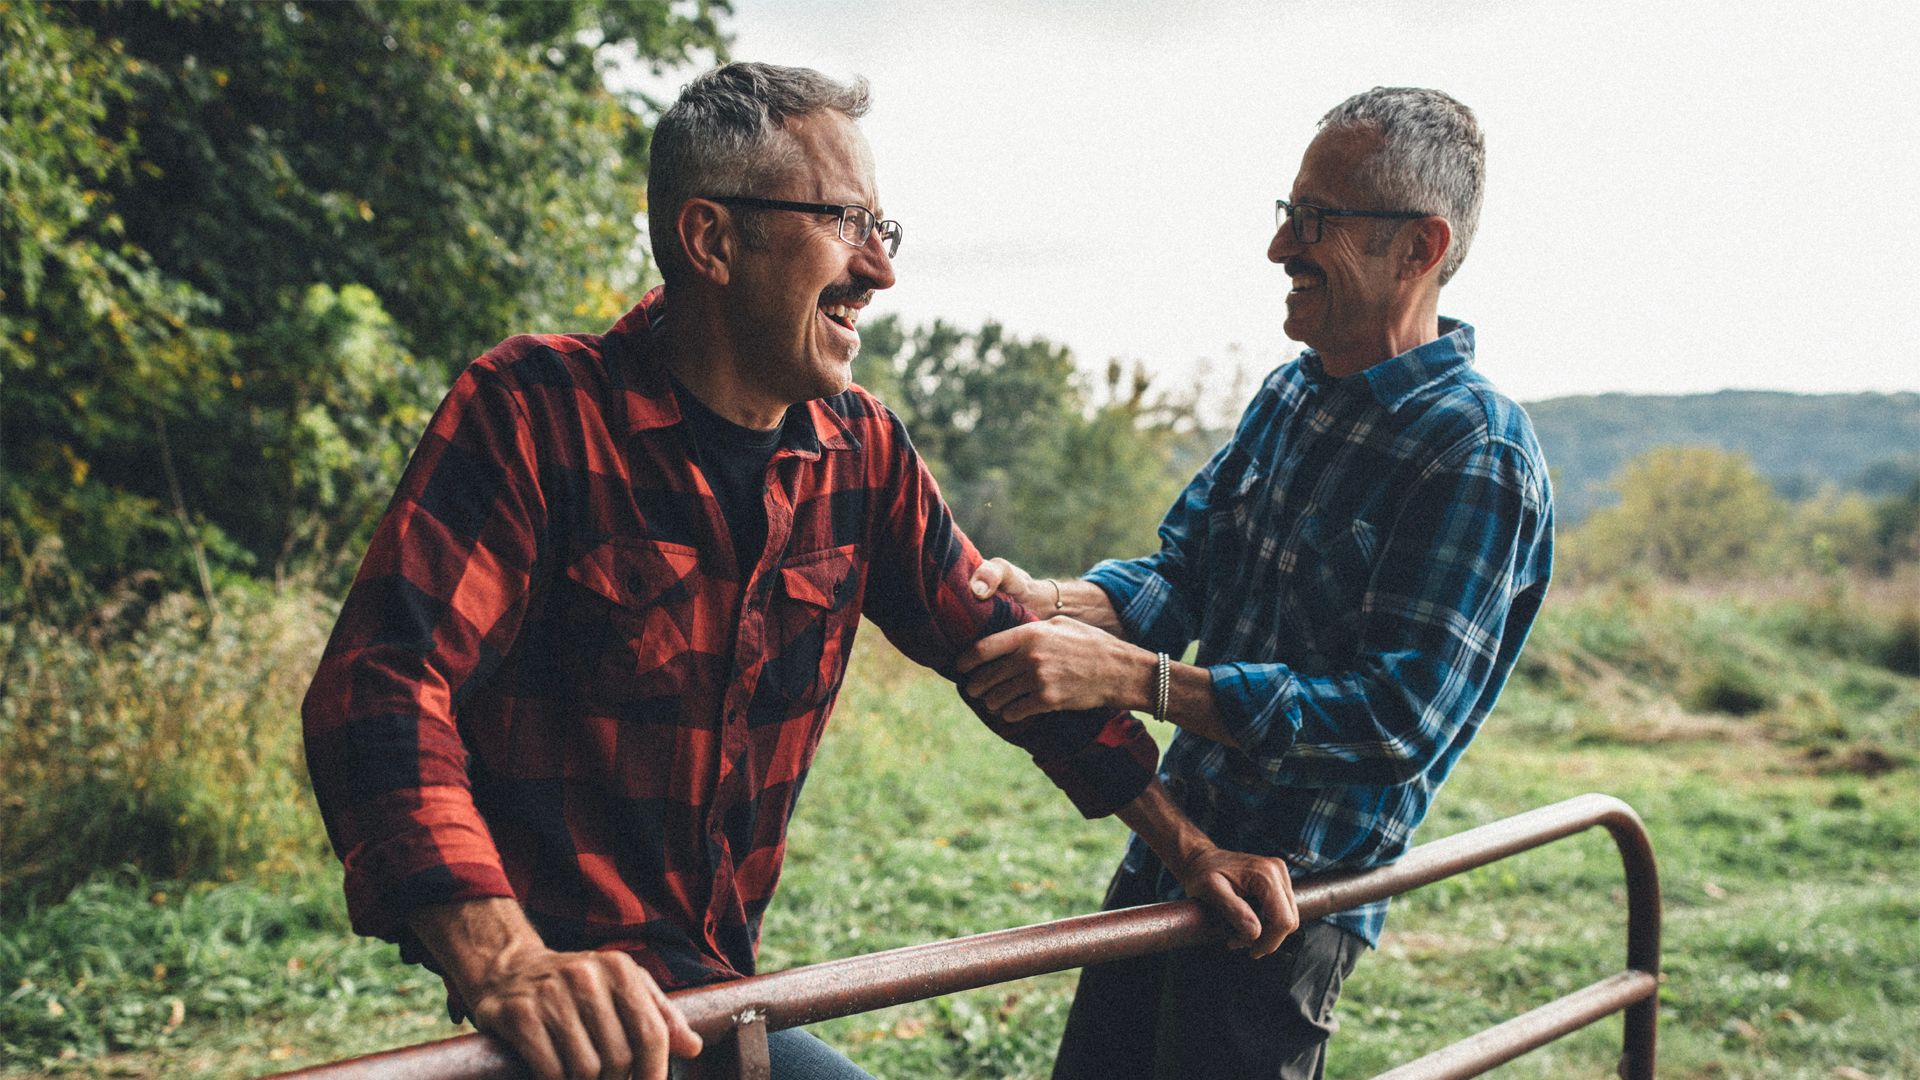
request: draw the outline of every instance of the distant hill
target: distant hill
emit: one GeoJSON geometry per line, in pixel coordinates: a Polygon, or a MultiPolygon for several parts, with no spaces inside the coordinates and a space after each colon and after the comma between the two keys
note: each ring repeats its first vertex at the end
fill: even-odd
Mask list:
{"type": "Polygon", "coordinates": [[[1566,525],[1613,500],[1603,485],[1626,461],[1650,448],[1665,445],[1706,445],[1746,453],[1784,495],[1803,498],[1827,484],[1883,496],[1903,489],[1920,471],[1920,393],[1873,393],[1814,395],[1758,391],[1723,391],[1710,394],[1667,396],[1615,394],[1553,398],[1526,404],[1553,474],[1558,518],[1566,525]]]}

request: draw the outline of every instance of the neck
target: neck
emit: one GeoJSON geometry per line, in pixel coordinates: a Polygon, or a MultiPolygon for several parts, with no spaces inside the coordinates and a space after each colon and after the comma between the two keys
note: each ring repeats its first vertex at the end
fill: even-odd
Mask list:
{"type": "Polygon", "coordinates": [[[741,352],[725,318],[695,290],[669,291],[670,316],[661,327],[661,357],[674,378],[712,412],[742,427],[763,431],[773,429],[783,421],[789,404],[768,397],[741,360],[741,352]]]}
{"type": "Polygon", "coordinates": [[[1352,346],[1319,352],[1322,365],[1329,377],[1342,378],[1359,373],[1438,338],[1437,291],[1425,292],[1403,309],[1389,314],[1380,327],[1379,333],[1352,346]]]}

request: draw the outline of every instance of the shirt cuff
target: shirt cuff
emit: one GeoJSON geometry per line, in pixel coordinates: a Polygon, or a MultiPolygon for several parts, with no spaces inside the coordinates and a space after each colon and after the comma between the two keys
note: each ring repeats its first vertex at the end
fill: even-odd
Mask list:
{"type": "Polygon", "coordinates": [[[1224,663],[1208,667],[1212,679],[1216,715],[1231,738],[1248,755],[1271,762],[1283,757],[1291,748],[1299,734],[1300,720],[1297,706],[1298,680],[1285,664],[1224,663]]]}
{"type": "Polygon", "coordinates": [[[1135,800],[1153,780],[1158,758],[1158,746],[1143,726],[1130,714],[1123,712],[1115,714],[1090,743],[1069,756],[1051,759],[1034,758],[1037,765],[1087,819],[1110,815],[1135,800]]]}
{"type": "MultiPolygon", "coordinates": [[[[362,844],[345,856],[345,891],[351,925],[358,934],[405,944],[412,937],[407,923],[412,914],[423,907],[479,899],[515,897],[489,832],[465,799],[436,797],[433,788],[413,793],[421,800],[396,830],[389,819],[387,836],[362,844]]],[[[363,823],[363,834],[374,831],[363,823]]]]}
{"type": "Polygon", "coordinates": [[[1107,594],[1128,640],[1147,648],[1177,654],[1183,653],[1191,636],[1173,615],[1175,609],[1172,586],[1165,578],[1135,561],[1106,560],[1093,567],[1081,578],[1098,586],[1107,594]]]}

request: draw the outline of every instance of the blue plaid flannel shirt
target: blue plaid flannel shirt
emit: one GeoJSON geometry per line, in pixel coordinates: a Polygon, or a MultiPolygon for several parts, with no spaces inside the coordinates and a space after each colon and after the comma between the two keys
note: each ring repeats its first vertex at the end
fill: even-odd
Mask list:
{"type": "MultiPolygon", "coordinates": [[[[1433,797],[1482,723],[1504,684],[1542,602],[1551,567],[1552,515],[1548,472],[1526,413],[1472,369],[1473,327],[1442,318],[1441,337],[1347,379],[1330,379],[1312,349],[1270,374],[1231,438],[1193,479],[1160,524],[1161,551],[1139,559],[1101,562],[1085,576],[1107,591],[1131,641],[1178,656],[1197,638],[1197,663],[1211,669],[1218,712],[1242,750],[1179,731],[1161,763],[1161,776],[1184,810],[1222,847],[1285,857],[1297,878],[1391,862],[1405,852],[1433,797]]],[[[1383,901],[1336,914],[1327,920],[1377,945],[1388,905],[1383,901]]],[[[1136,837],[1126,863],[1136,871],[1157,865],[1136,837]]],[[[1178,883],[1161,870],[1160,891],[1169,899],[1182,895],[1178,883]]]]}

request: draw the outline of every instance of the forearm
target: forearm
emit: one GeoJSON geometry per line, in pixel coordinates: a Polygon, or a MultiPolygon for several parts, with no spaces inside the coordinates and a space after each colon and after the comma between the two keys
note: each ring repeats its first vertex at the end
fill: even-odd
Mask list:
{"type": "Polygon", "coordinates": [[[1116,816],[1144,841],[1164,865],[1178,877],[1183,877],[1183,870],[1200,854],[1214,847],[1213,843],[1174,802],[1157,776],[1139,796],[1116,812],[1116,816]]]}
{"type": "MultiPolygon", "coordinates": [[[[1169,692],[1165,714],[1155,717],[1202,737],[1238,749],[1238,745],[1218,713],[1212,675],[1207,668],[1169,660],[1169,692]]],[[[1133,675],[1115,686],[1119,698],[1112,705],[1153,716],[1160,705],[1157,699],[1158,654],[1127,644],[1133,675]]]]}
{"type": "Polygon", "coordinates": [[[485,985],[509,958],[546,947],[516,899],[489,898],[423,907],[409,916],[408,925],[451,980],[464,993],[477,986],[485,985]]]}
{"type": "Polygon", "coordinates": [[[1035,584],[1028,607],[1043,618],[1060,615],[1094,626],[1123,639],[1128,637],[1106,590],[1091,582],[1080,579],[1043,579],[1035,584]],[[1053,585],[1058,586],[1058,607],[1055,603],[1053,585]]]}
{"type": "Polygon", "coordinates": [[[1282,860],[1220,849],[1184,814],[1156,778],[1136,799],[1116,812],[1148,846],[1180,883],[1187,894],[1205,903],[1225,921],[1231,947],[1250,947],[1255,958],[1269,954],[1300,924],[1289,871],[1282,860]]]}

